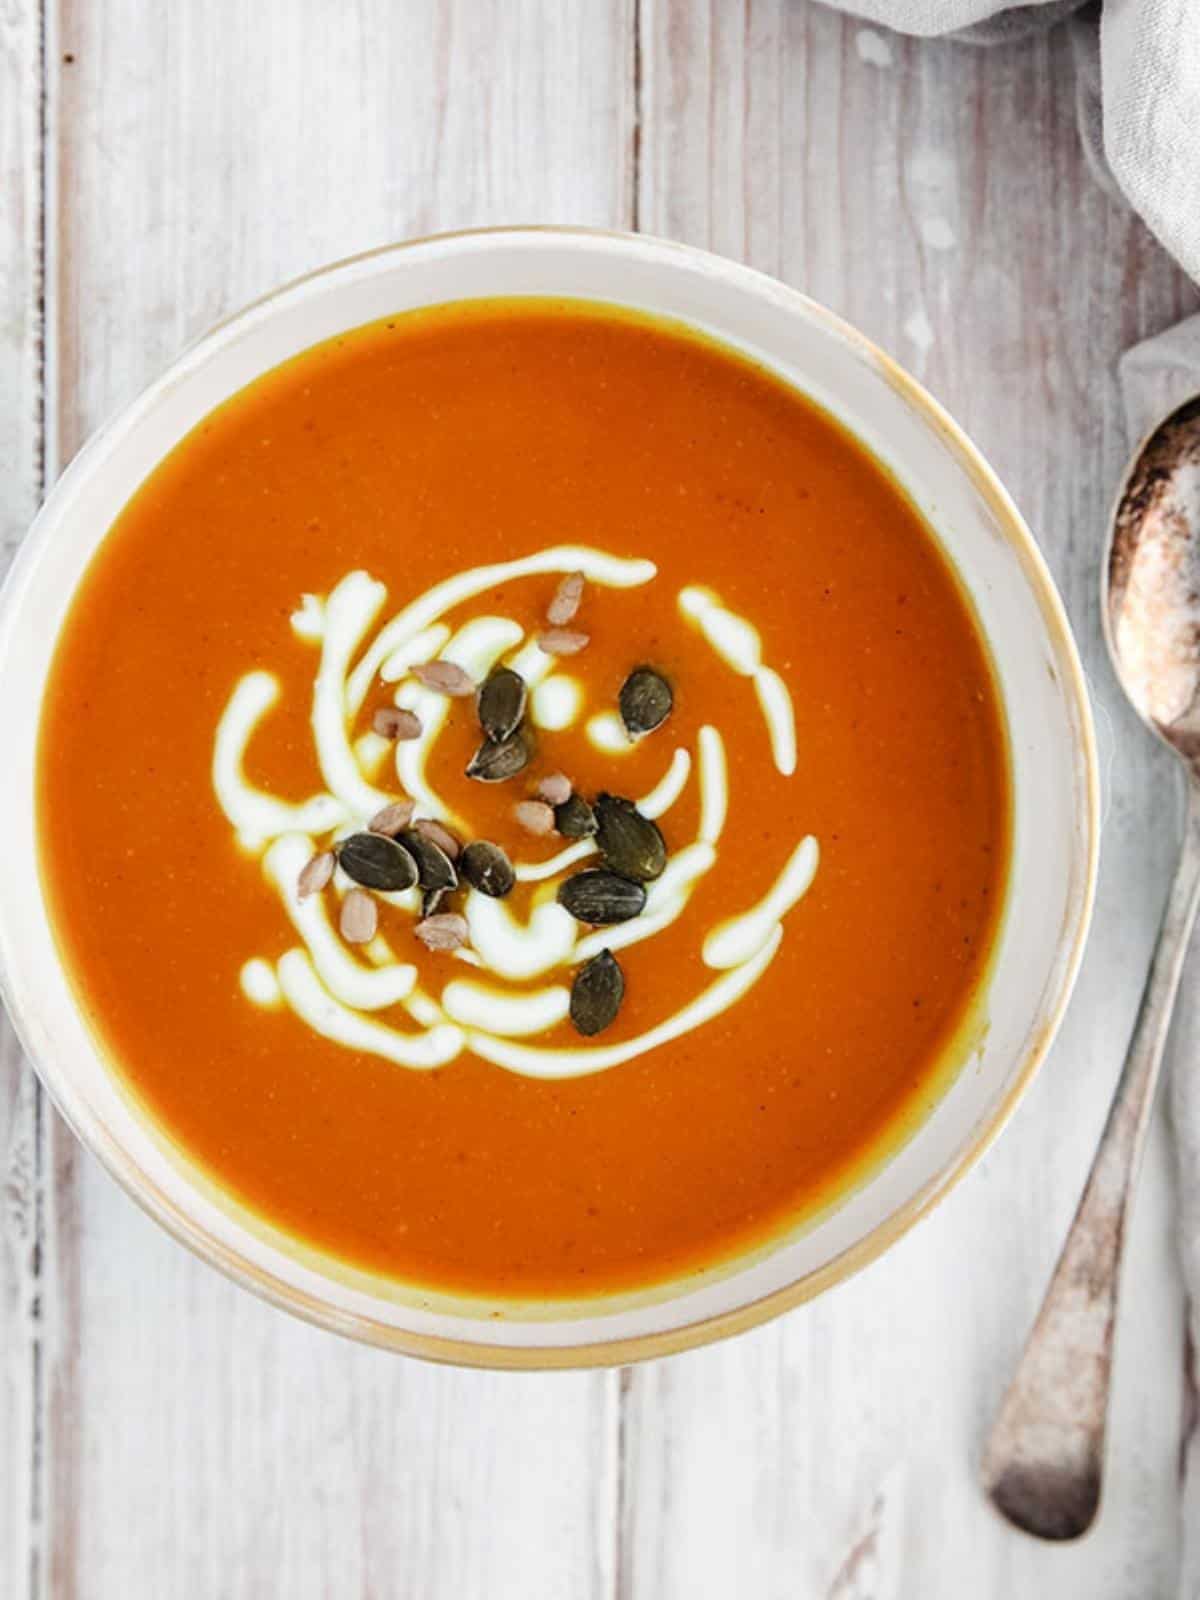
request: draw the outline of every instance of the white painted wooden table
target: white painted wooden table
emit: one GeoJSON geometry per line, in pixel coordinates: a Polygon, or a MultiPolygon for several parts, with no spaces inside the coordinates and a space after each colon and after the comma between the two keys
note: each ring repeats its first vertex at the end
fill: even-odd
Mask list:
{"type": "Polygon", "coordinates": [[[0,1069],[3,1252],[0,1258],[0,1597],[455,1600],[693,1600],[697,1597],[1154,1600],[1174,1594],[1180,1537],[1177,1462],[1188,1416],[1167,1135],[1157,1128],[1137,1208],[1120,1334],[1111,1478],[1100,1528],[1079,1548],[1040,1548],[994,1521],[974,1485],[979,1446],[1072,1212],[1130,1026],[1173,851],[1175,805],[1163,769],[1116,700],[1098,640],[1095,567],[1107,499],[1125,449],[1113,364],[1123,346],[1195,308],[1198,298],[1141,227],[1094,187],[1076,144],[1066,38],[991,53],[891,39],[792,0],[177,0],[0,0],[0,532],[15,545],[49,482],[90,431],[215,317],[319,262],[414,233],[491,221],[560,220],[649,229],[749,259],[844,313],[915,371],[969,428],[1015,493],[1054,566],[1088,659],[1112,773],[1097,928],[1063,1039],[1009,1133],[936,1215],[870,1270],[816,1304],[737,1342],[632,1372],[542,1377],[455,1373],[355,1348],[290,1320],[234,1289],[155,1230],[59,1125],[6,1032],[0,1069]]]}

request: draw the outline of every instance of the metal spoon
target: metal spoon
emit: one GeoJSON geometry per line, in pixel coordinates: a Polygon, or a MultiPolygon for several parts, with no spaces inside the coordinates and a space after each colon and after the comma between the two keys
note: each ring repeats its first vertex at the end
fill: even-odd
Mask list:
{"type": "Polygon", "coordinates": [[[1200,396],[1174,412],[1150,435],[1132,462],[1116,503],[1102,581],[1102,618],[1116,676],[1141,719],[1180,757],[1188,782],[1183,848],[1123,1070],[1087,1184],[1042,1307],[989,1439],[982,1465],[983,1484],[993,1503],[1016,1526],[1048,1540],[1074,1539],[1088,1530],[1099,1506],[1120,1264],[1127,1216],[1182,968],[1200,899],[1200,396]]]}

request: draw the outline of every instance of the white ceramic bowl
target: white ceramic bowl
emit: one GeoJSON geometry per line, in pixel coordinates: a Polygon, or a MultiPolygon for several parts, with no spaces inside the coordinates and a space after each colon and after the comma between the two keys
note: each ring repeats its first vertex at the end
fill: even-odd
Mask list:
{"type": "Polygon", "coordinates": [[[82,451],[54,489],[23,546],[0,599],[0,737],[5,776],[0,796],[0,976],[9,1011],[43,1082],[78,1135],[150,1214],[209,1261],[278,1304],[345,1333],[417,1354],[469,1363],[522,1366],[590,1364],[664,1353],[746,1327],[819,1291],[873,1257],[924,1212],[987,1146],[1028,1084],[1058,1025],[1079,961],[1091,907],[1098,835],[1096,762],[1085,686],[1062,607],[1025,523],[977,451],[931,398],[856,332],[793,290],[738,265],[664,241],[576,230],[516,229],[436,237],[352,259],[284,288],[212,331],[82,451]],[[525,294],[595,298],[681,319],[752,355],[839,416],[893,471],[931,522],[973,599],[991,648],[1007,718],[1014,778],[1014,853],[1007,908],[986,1001],[990,1025],[982,1048],[916,1133],[880,1171],[815,1225],[715,1274],[618,1300],[486,1306],[425,1294],[346,1270],[266,1226],[206,1180],[132,1104],[80,1016],[50,930],[36,863],[34,764],[38,715],[55,641],[76,585],[117,513],[156,464],[208,411],[260,374],[318,341],[400,310],[463,298],[525,294]]]}

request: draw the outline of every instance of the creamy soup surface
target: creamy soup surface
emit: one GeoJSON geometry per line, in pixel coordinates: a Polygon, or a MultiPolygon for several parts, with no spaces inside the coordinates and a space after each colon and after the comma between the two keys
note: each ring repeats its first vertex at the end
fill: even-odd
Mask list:
{"type": "Polygon", "coordinates": [[[425,1287],[490,1297],[570,1296],[629,1289],[718,1265],[830,1204],[916,1125],[961,1057],[1001,913],[1010,831],[1006,745],[996,689],[972,613],[924,521],[883,469],[830,417],[769,373],[683,329],[593,305],[525,300],[471,303],[397,317],[313,348],[214,411],[151,475],[111,529],[79,590],[59,644],[42,716],[38,802],[43,876],[73,985],[119,1073],[172,1141],[264,1219],[347,1264],[425,1287]]]}

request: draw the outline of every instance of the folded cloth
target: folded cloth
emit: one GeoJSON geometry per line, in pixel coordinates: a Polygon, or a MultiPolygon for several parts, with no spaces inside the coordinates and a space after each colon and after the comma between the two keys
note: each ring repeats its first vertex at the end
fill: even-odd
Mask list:
{"type": "Polygon", "coordinates": [[[1192,277],[1200,281],[1200,0],[1040,0],[1013,6],[1001,0],[825,0],[830,4],[896,30],[921,35],[952,35],[976,45],[1012,41],[1070,18],[1077,65],[1076,84],[1080,130],[1093,168],[1102,180],[1117,188],[1192,277]]]}

